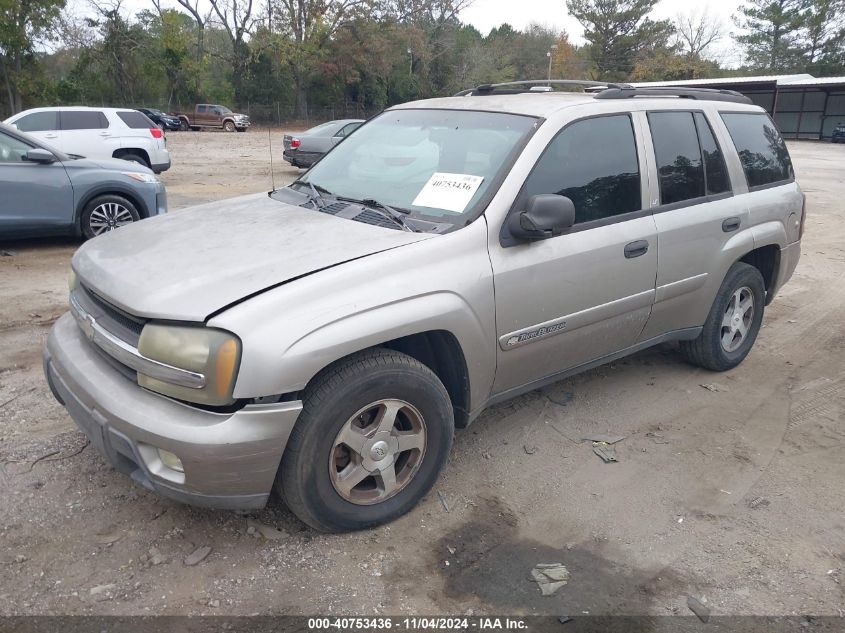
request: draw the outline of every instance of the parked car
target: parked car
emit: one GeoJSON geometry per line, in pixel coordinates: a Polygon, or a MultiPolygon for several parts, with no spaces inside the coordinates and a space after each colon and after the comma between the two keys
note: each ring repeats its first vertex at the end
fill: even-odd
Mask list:
{"type": "Polygon", "coordinates": [[[845,123],[838,123],[835,127],[832,133],[831,140],[834,144],[835,143],[845,142],[845,123]]]}
{"type": "Polygon", "coordinates": [[[137,108],[137,110],[146,116],[157,125],[163,129],[173,131],[181,129],[181,122],[178,117],[167,114],[160,110],[152,108],[137,108]]]}
{"type": "Polygon", "coordinates": [[[250,118],[246,115],[232,112],[228,107],[212,104],[197,104],[193,112],[177,112],[172,115],[180,119],[181,125],[180,129],[184,131],[191,130],[198,130],[205,127],[216,128],[221,128],[228,132],[245,132],[250,126],[250,118]]]}
{"type": "Polygon", "coordinates": [[[3,194],[3,202],[0,206],[0,236],[4,238],[49,235],[83,235],[88,238],[102,234],[152,216],[164,214],[167,209],[166,188],[148,168],[116,159],[85,159],[79,156],[66,154],[8,126],[0,124],[0,190],[3,194]]]}
{"type": "Polygon", "coordinates": [[[431,489],[449,454],[455,427],[466,427],[488,406],[659,343],[677,340],[686,359],[713,372],[733,369],[748,355],[760,331],[765,307],[790,278],[799,259],[805,208],[786,147],[767,113],[736,92],[614,87],[593,93],[537,92],[508,84],[472,90],[463,96],[399,104],[370,120],[291,185],[273,192],[217,202],[140,223],[83,245],[72,260],[71,313],[56,321],[45,350],[46,376],[60,402],[115,467],[149,489],[181,501],[221,508],[261,508],[275,488],[296,515],[319,530],[342,531],[376,526],[408,512],[431,489]]]}
{"type": "Polygon", "coordinates": [[[7,119],[6,123],[68,154],[75,154],[94,159],[117,158],[134,162],[149,168],[157,174],[170,169],[171,161],[162,130],[143,114],[135,110],[114,108],[64,107],[48,107],[26,110],[7,119]]]}
{"type": "Polygon", "coordinates": [[[283,138],[284,152],[284,159],[295,167],[310,167],[339,142],[363,124],[364,120],[356,119],[344,119],[327,122],[316,126],[298,135],[285,134],[283,138]]]}

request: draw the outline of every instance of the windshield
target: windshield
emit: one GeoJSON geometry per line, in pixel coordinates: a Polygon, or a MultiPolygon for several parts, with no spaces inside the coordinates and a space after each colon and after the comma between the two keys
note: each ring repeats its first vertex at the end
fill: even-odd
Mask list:
{"type": "Polygon", "coordinates": [[[217,106],[217,110],[222,114],[231,114],[232,112],[229,108],[222,106],[217,106]]]}
{"type": "Polygon", "coordinates": [[[362,200],[371,200],[440,220],[449,221],[470,213],[491,185],[521,141],[536,124],[536,118],[509,114],[454,110],[409,110],[388,111],[365,124],[326,155],[300,180],[332,195],[362,200]]]}

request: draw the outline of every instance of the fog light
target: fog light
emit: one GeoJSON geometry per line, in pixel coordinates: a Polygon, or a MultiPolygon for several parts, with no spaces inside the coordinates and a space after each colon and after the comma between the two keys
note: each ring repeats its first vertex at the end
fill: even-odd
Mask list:
{"type": "Polygon", "coordinates": [[[160,448],[157,449],[159,458],[165,466],[180,473],[184,473],[183,465],[180,459],[173,453],[160,448]]]}

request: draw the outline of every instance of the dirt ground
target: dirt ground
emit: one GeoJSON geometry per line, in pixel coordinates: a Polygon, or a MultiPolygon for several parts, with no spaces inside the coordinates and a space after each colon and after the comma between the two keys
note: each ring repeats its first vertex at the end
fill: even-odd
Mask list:
{"type": "MultiPolygon", "coordinates": [[[[703,599],[715,614],[843,614],[845,553],[845,199],[845,145],[790,143],[799,181],[810,199],[804,253],[794,278],[766,311],[764,328],[750,357],[735,370],[718,375],[684,364],[672,345],[659,347],[496,406],[457,436],[451,459],[434,491],[411,514],[385,527],[345,536],[322,535],[304,527],[279,502],[253,516],[190,508],[154,496],[114,471],[86,441],[50,394],[41,373],[41,351],[51,322],[66,309],[66,276],[76,241],[64,240],[3,243],[0,268],[0,614],[555,614],[688,614],[687,595],[703,599]],[[571,572],[570,583],[552,597],[542,597],[528,573],[541,562],[563,562],[571,572]],[[581,439],[593,433],[621,434],[617,463],[605,465],[581,439]],[[212,552],[196,566],[185,565],[185,557],[204,545],[212,552]]],[[[172,211],[191,204],[270,188],[266,129],[242,134],[188,133],[168,135],[174,166],[164,174],[172,211]]],[[[291,181],[299,172],[281,161],[281,132],[274,131],[276,185],[291,181]]]]}

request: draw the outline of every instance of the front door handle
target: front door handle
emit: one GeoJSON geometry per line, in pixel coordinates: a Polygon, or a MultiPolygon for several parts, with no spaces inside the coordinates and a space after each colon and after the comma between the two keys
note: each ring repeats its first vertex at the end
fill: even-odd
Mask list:
{"type": "Polygon", "coordinates": [[[727,233],[732,232],[736,230],[740,227],[741,221],[739,217],[731,217],[724,220],[722,224],[722,230],[727,233]]]}
{"type": "Polygon", "coordinates": [[[56,134],[45,134],[45,138],[52,139],[56,138],[59,136],[56,134]]]}
{"type": "Polygon", "coordinates": [[[638,257],[647,253],[649,246],[648,240],[639,240],[627,244],[624,248],[624,254],[627,259],[638,257]]]}

